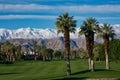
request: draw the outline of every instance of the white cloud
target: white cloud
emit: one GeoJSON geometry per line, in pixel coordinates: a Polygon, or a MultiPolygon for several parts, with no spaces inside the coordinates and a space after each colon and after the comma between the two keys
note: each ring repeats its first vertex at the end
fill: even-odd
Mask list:
{"type": "Polygon", "coordinates": [[[73,12],[71,11],[78,12],[82,12],[80,13],[85,12],[94,12],[92,13],[96,12],[100,13],[113,12],[120,12],[120,5],[82,5],[80,6],[68,6],[70,7],[66,6],[63,6],[59,7],[60,9],[67,10],[73,12]]]}
{"type": "MultiPolygon", "coordinates": [[[[93,17],[100,20],[120,20],[120,17],[93,17]]],[[[88,17],[85,17],[75,16],[75,19],[80,20],[84,20],[88,17]]]]}
{"type": "Polygon", "coordinates": [[[0,19],[56,19],[58,17],[56,16],[44,15],[0,15],[0,19]]]}
{"type": "Polygon", "coordinates": [[[32,4],[0,4],[0,11],[5,11],[5,12],[9,11],[13,11],[14,13],[14,11],[23,12],[32,11],[39,12],[43,11],[54,12],[59,11],[57,12],[61,11],[64,12],[62,11],[67,12],[74,12],[78,13],[89,12],[94,12],[92,13],[96,12],[99,13],[114,12],[120,12],[120,5],[79,5],[75,6],[77,5],[63,6],[54,6],[46,5],[32,4]]]}
{"type": "Polygon", "coordinates": [[[29,11],[42,10],[46,10],[53,9],[53,7],[45,5],[29,4],[0,4],[0,10],[3,11],[29,11]]]}
{"type": "Polygon", "coordinates": [[[96,19],[105,20],[120,20],[120,17],[95,17],[96,19]]]}
{"type": "MultiPolygon", "coordinates": [[[[0,19],[45,19],[50,20],[48,19],[52,20],[50,19],[55,19],[59,16],[49,15],[0,15],[0,19]]],[[[109,20],[120,19],[120,17],[95,17],[96,19],[103,20],[109,20]]],[[[73,17],[77,20],[84,20],[88,17],[76,16],[75,16],[73,17]]]]}

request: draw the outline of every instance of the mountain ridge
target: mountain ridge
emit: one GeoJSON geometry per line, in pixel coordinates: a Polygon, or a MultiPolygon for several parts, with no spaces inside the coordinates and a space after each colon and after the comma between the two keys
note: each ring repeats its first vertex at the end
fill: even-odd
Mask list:
{"type": "MultiPolygon", "coordinates": [[[[37,45],[46,46],[44,47],[49,48],[55,50],[64,50],[64,38],[62,37],[58,37],[58,38],[44,39],[8,39],[7,41],[8,41],[16,46],[21,46],[23,51],[26,49],[24,48],[27,48],[31,51],[33,51],[34,40],[35,41],[37,42],[37,45]]],[[[76,49],[78,49],[82,47],[83,48],[85,48],[85,40],[77,39],[70,39],[70,42],[71,48],[76,49]]],[[[0,40],[2,43],[6,42],[6,40],[1,40],[0,40]]]]}
{"type": "MultiPolygon", "coordinates": [[[[0,29],[0,38],[1,40],[12,39],[20,39],[18,38],[27,39],[40,39],[40,38],[44,39],[48,39],[60,37],[63,37],[63,34],[62,33],[58,34],[57,35],[57,30],[53,29],[46,28],[46,29],[33,28],[27,27],[29,28],[21,28],[14,30],[7,29],[1,28],[0,29]]],[[[120,38],[120,32],[119,34],[120,30],[120,25],[116,24],[117,25],[112,25],[114,30],[115,30],[116,36],[116,38],[120,38]]],[[[70,34],[70,38],[73,39],[80,38],[84,38],[84,36],[78,36],[79,28],[76,28],[76,30],[75,34],[71,33],[70,34]]]]}

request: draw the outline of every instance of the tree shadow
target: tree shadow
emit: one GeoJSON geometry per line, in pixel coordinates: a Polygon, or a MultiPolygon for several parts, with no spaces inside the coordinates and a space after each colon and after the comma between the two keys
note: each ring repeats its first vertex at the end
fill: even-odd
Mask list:
{"type": "Polygon", "coordinates": [[[98,72],[101,71],[112,71],[112,70],[100,69],[96,69],[94,70],[98,72]]]}
{"type": "Polygon", "coordinates": [[[72,77],[72,75],[82,74],[88,72],[90,72],[90,70],[83,70],[85,71],[75,72],[77,73],[72,73],[71,76],[67,77],[69,76],[62,76],[62,78],[57,78],[53,80],[84,80],[88,78],[89,77],[72,77]]]}
{"type": "MultiPolygon", "coordinates": [[[[84,71],[80,71],[78,72],[72,73],[70,77],[65,76],[63,78],[53,79],[56,80],[85,80],[89,78],[88,76],[82,77],[71,77],[73,75],[84,74],[92,71],[88,70],[82,70],[84,71]]],[[[114,71],[112,70],[100,69],[95,69],[94,73],[95,72],[106,71],[114,71]]],[[[114,79],[116,80],[120,80],[120,79],[114,79]]]]}
{"type": "Polygon", "coordinates": [[[0,75],[8,75],[17,74],[21,74],[17,72],[9,72],[7,73],[0,73],[0,75]]]}
{"type": "Polygon", "coordinates": [[[88,78],[89,77],[82,77],[78,78],[74,77],[76,78],[72,77],[68,77],[64,78],[54,79],[55,80],[84,80],[88,78]]]}
{"type": "Polygon", "coordinates": [[[71,75],[83,74],[91,71],[89,70],[83,70],[85,71],[75,72],[77,73],[72,73],[71,75]]]}
{"type": "MultiPolygon", "coordinates": [[[[92,72],[89,70],[82,70],[84,71],[75,72],[77,73],[72,73],[72,75],[83,74],[88,72],[92,72]]],[[[105,71],[112,71],[112,70],[100,69],[95,69],[94,72],[105,71]]]]}

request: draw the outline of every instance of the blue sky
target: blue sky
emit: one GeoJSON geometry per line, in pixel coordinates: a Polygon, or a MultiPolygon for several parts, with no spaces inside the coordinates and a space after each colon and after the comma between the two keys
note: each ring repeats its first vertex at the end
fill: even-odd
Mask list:
{"type": "Polygon", "coordinates": [[[13,29],[23,28],[27,27],[36,28],[50,28],[55,29],[55,24],[56,18],[60,15],[65,12],[68,12],[70,16],[74,16],[74,17],[77,21],[77,27],[81,27],[80,26],[84,20],[88,17],[95,17],[98,21],[100,23],[118,24],[120,24],[120,0],[0,0],[0,28],[13,29]]]}

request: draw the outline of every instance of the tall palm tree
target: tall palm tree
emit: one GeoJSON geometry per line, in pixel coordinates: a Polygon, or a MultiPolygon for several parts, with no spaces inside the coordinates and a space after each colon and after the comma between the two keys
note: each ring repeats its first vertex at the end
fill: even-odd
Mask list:
{"type": "Polygon", "coordinates": [[[110,37],[112,40],[115,34],[114,31],[110,24],[108,24],[104,23],[103,25],[98,28],[98,32],[97,36],[100,37],[102,37],[104,42],[104,46],[106,59],[106,69],[110,69],[109,60],[109,41],[110,37]]]}
{"type": "Polygon", "coordinates": [[[65,51],[66,55],[67,67],[67,75],[68,77],[71,73],[70,64],[70,32],[73,32],[74,34],[76,25],[76,19],[75,21],[73,16],[69,16],[69,14],[68,13],[64,13],[64,14],[58,17],[56,23],[57,31],[59,35],[60,32],[64,34],[64,39],[65,51]]]}
{"type": "Polygon", "coordinates": [[[86,47],[88,55],[89,69],[89,70],[94,71],[94,64],[93,60],[94,54],[93,53],[94,39],[94,33],[96,32],[94,32],[96,28],[96,27],[98,24],[97,20],[94,18],[90,17],[85,20],[87,21],[84,21],[80,28],[79,34],[82,35],[84,34],[85,36],[86,43],[86,47]]]}

